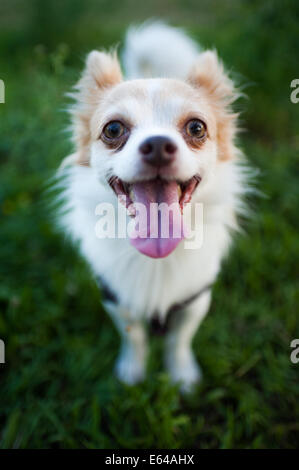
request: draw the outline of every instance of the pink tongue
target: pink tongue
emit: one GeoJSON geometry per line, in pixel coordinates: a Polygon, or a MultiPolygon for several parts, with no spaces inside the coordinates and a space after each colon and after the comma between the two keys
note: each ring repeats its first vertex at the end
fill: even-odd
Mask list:
{"type": "Polygon", "coordinates": [[[134,195],[134,204],[136,212],[136,217],[135,232],[131,237],[131,243],[137,250],[146,255],[153,258],[160,258],[165,257],[172,252],[183,238],[183,225],[176,182],[165,182],[157,179],[152,181],[147,182],[137,183],[132,186],[132,190],[134,195]],[[158,211],[158,204],[160,208],[158,211]]]}

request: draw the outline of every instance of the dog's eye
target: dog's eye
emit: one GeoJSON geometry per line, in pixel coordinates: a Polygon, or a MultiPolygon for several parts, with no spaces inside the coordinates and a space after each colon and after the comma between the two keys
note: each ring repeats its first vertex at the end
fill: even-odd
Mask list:
{"type": "Polygon", "coordinates": [[[117,121],[112,121],[109,123],[104,127],[103,134],[106,139],[111,140],[117,139],[121,137],[125,133],[126,129],[124,125],[121,122],[117,121]]]}
{"type": "Polygon", "coordinates": [[[190,137],[202,139],[206,134],[206,126],[202,121],[197,119],[194,119],[189,121],[186,125],[186,132],[190,137]]]}

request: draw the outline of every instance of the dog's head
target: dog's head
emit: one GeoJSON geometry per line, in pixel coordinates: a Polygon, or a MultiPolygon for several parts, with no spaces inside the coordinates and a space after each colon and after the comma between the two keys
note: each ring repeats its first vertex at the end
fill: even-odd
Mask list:
{"type": "MultiPolygon", "coordinates": [[[[123,80],[119,64],[115,54],[109,54],[93,51],[87,58],[85,70],[77,86],[76,103],[72,109],[74,136],[77,148],[79,164],[89,165],[95,169],[101,182],[112,187],[116,195],[132,208],[137,201],[149,208],[150,202],[176,204],[180,210],[176,215],[172,215],[171,226],[177,225],[185,204],[195,199],[199,186],[209,179],[216,166],[233,157],[235,152],[234,137],[236,130],[236,114],[232,113],[230,106],[236,95],[233,84],[224,71],[215,53],[210,51],[200,54],[188,78],[184,81],[173,79],[153,79],[123,80]]],[[[147,239],[135,242],[135,246],[142,252],[150,256],[159,257],[165,256],[173,250],[182,237],[178,236],[165,241],[151,242],[147,239]]]]}

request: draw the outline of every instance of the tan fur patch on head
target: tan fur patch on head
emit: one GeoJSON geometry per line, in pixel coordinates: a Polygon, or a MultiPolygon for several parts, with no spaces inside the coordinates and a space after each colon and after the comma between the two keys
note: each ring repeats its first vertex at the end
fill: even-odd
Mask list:
{"type": "Polygon", "coordinates": [[[110,54],[96,51],[93,51],[87,56],[85,68],[79,81],[75,87],[75,92],[69,95],[77,102],[70,108],[70,112],[72,119],[73,138],[75,143],[78,156],[77,163],[83,165],[89,165],[89,146],[91,141],[90,126],[90,121],[94,112],[100,101],[103,94],[106,90],[119,83],[122,79],[121,69],[115,52],[110,54]]]}
{"type": "Polygon", "coordinates": [[[213,112],[210,105],[210,100],[202,93],[186,82],[175,79],[161,78],[163,79],[153,78],[151,79],[140,79],[125,81],[114,87],[105,94],[104,98],[99,104],[91,122],[92,126],[92,136],[95,139],[101,127],[110,120],[120,120],[130,124],[132,127],[140,125],[159,126],[172,126],[178,129],[180,121],[185,121],[189,118],[198,118],[208,121],[210,133],[214,139],[216,135],[216,124],[213,112]]]}
{"type": "Polygon", "coordinates": [[[219,160],[227,160],[233,158],[237,151],[233,141],[237,131],[237,126],[236,122],[238,117],[237,113],[232,112],[231,105],[240,95],[236,90],[232,81],[225,72],[222,63],[218,60],[216,52],[208,51],[201,54],[190,75],[188,81],[194,87],[203,91],[209,100],[212,109],[216,119],[217,125],[217,130],[218,156],[219,160]]]}

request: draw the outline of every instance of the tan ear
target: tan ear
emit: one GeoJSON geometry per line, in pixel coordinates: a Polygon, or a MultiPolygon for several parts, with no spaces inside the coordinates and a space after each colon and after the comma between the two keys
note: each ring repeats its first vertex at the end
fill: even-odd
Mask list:
{"type": "Polygon", "coordinates": [[[78,157],[77,163],[85,165],[89,165],[89,148],[91,140],[90,125],[90,121],[102,94],[105,90],[119,83],[122,79],[122,75],[119,63],[115,52],[111,54],[97,51],[93,51],[87,56],[85,68],[79,81],[74,88],[76,92],[69,94],[76,102],[70,109],[70,113],[72,117],[72,121],[73,139],[75,143],[78,157]]]}
{"type": "Polygon", "coordinates": [[[236,152],[234,144],[234,138],[237,131],[237,127],[236,123],[238,115],[232,111],[231,105],[240,95],[235,88],[234,84],[225,71],[223,65],[217,56],[216,52],[212,51],[206,51],[201,54],[191,70],[188,80],[191,85],[197,88],[204,90],[209,100],[216,117],[217,125],[217,135],[219,155],[219,160],[227,160],[233,157],[236,152]]]}

